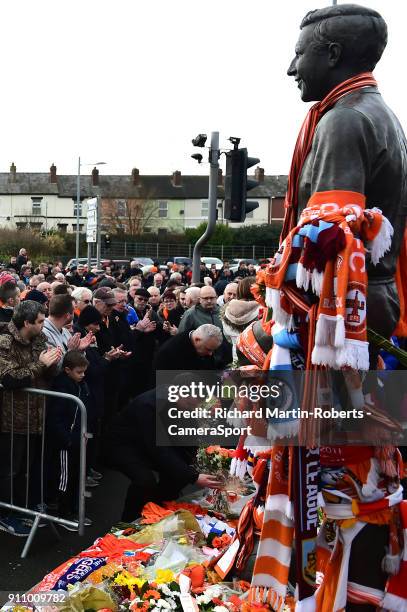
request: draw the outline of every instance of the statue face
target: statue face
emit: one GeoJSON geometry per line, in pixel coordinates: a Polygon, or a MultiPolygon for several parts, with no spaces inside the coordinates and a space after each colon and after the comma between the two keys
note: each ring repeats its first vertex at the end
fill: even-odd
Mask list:
{"type": "Polygon", "coordinates": [[[295,49],[295,55],[288,69],[287,74],[294,77],[297,83],[301,93],[301,98],[304,102],[317,101],[321,100],[328,92],[330,88],[328,82],[329,64],[328,45],[326,51],[320,49],[316,52],[313,39],[313,25],[309,25],[302,29],[297,43],[295,49]]]}

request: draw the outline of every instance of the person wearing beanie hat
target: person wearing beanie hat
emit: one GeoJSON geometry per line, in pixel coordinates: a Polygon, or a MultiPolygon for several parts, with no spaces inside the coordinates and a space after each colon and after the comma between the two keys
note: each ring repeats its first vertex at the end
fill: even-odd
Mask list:
{"type": "Polygon", "coordinates": [[[120,351],[116,348],[110,348],[104,353],[99,348],[97,340],[102,323],[102,317],[99,311],[93,305],[88,305],[81,311],[77,320],[74,324],[74,332],[79,333],[82,339],[90,332],[94,334],[92,343],[86,349],[85,354],[89,363],[84,379],[88,386],[92,399],[91,408],[88,412],[88,430],[94,437],[88,440],[87,449],[87,485],[94,487],[102,475],[96,471],[98,441],[97,437],[101,429],[100,425],[105,408],[106,397],[105,386],[101,381],[109,381],[110,386],[114,377],[113,362],[120,358],[120,351]]]}
{"type": "MultiPolygon", "coordinates": [[[[89,325],[94,325],[99,326],[102,320],[102,317],[100,313],[94,306],[88,305],[81,311],[78,318],[78,322],[80,326],[85,328],[89,325]]],[[[91,331],[99,331],[95,329],[96,330],[88,330],[91,331]]]]}
{"type": "Polygon", "coordinates": [[[248,301],[235,299],[231,299],[221,313],[223,331],[226,338],[232,345],[233,349],[233,361],[237,360],[236,346],[237,340],[241,332],[252,322],[258,319],[259,315],[259,304],[254,301],[248,301]]]}
{"type": "Polygon", "coordinates": [[[42,304],[46,304],[48,301],[48,299],[46,295],[40,291],[37,290],[37,289],[33,289],[27,293],[24,298],[24,300],[30,300],[38,302],[42,304]]]}

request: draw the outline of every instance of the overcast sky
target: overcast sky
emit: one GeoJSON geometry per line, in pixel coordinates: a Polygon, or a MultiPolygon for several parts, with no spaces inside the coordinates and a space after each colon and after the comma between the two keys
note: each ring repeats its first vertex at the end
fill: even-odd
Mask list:
{"type": "MultiPolygon", "coordinates": [[[[185,174],[209,172],[207,165],[199,165],[189,157],[194,151],[190,140],[200,132],[220,131],[221,147],[227,148],[229,136],[239,136],[252,155],[260,158],[267,174],[287,174],[295,138],[308,106],[301,101],[295,82],[286,75],[298,34],[299,23],[307,11],[328,5],[326,0],[106,0],[3,0],[0,5],[1,29],[2,118],[0,149],[0,172],[8,171],[11,162],[15,162],[18,171],[47,171],[53,161],[61,173],[76,173],[78,155],[86,162],[108,161],[99,171],[106,174],[128,174],[134,166],[143,174],[169,174],[178,169],[185,174]]],[[[389,43],[375,72],[384,98],[397,114],[406,130],[407,112],[404,62],[407,16],[407,3],[401,0],[369,0],[358,2],[380,11],[389,27],[389,43]]],[[[81,172],[88,173],[92,168],[84,167],[81,172]]]]}

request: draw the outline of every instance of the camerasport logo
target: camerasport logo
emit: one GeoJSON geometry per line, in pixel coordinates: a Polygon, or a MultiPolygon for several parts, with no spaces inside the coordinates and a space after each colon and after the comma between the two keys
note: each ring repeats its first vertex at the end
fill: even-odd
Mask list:
{"type": "Polygon", "coordinates": [[[365,330],[366,324],[366,298],[364,285],[356,282],[351,282],[346,297],[345,310],[346,308],[346,325],[351,328],[353,333],[359,333],[365,330]]]}

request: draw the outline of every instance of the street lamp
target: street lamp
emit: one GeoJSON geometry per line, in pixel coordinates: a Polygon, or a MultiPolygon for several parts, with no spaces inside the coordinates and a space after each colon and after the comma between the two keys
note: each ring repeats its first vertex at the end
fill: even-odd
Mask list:
{"type": "Polygon", "coordinates": [[[80,208],[80,186],[81,166],[95,166],[105,165],[107,162],[99,162],[92,164],[90,163],[82,164],[79,156],[78,158],[77,186],[76,209],[76,263],[78,266],[79,258],[80,232],[79,229],[80,216],[79,212],[80,208]]]}

